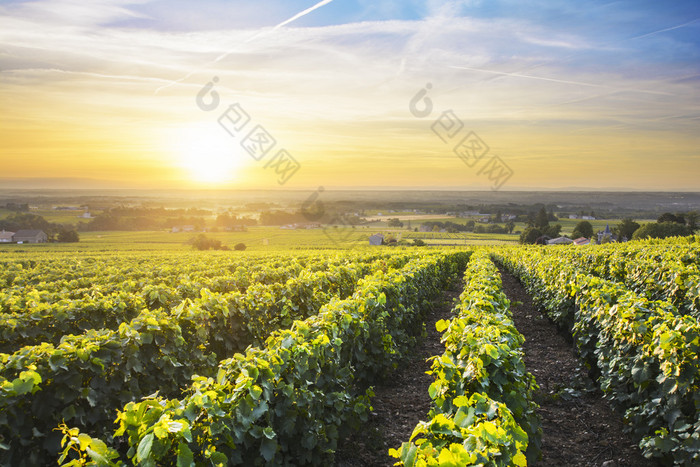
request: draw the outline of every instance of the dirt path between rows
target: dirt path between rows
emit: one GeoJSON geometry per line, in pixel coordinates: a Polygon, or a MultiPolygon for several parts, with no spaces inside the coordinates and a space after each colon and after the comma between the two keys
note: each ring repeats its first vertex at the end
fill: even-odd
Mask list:
{"type": "Polygon", "coordinates": [[[524,346],[526,368],[535,376],[540,389],[536,395],[536,400],[540,406],[539,414],[542,420],[543,437],[542,442],[542,460],[534,466],[568,466],[641,467],[659,465],[643,457],[634,440],[623,432],[623,424],[620,415],[612,411],[610,407],[580,364],[571,344],[557,331],[557,327],[536,310],[529,295],[515,277],[501,268],[503,288],[510,301],[515,326],[526,339],[524,346]]]}
{"type": "Polygon", "coordinates": [[[402,443],[408,441],[415,427],[420,420],[425,420],[430,408],[431,399],[428,394],[428,387],[433,381],[433,377],[426,374],[430,367],[430,363],[426,361],[429,357],[444,353],[444,347],[440,341],[441,334],[435,328],[435,323],[441,319],[452,319],[451,311],[454,306],[453,299],[457,298],[461,292],[461,288],[443,292],[426,319],[427,337],[419,342],[413,354],[385,381],[375,387],[375,396],[372,401],[373,411],[363,430],[340,442],[336,455],[336,467],[371,467],[392,466],[397,460],[388,455],[389,448],[398,449],[402,443]]]}
{"type": "MultiPolygon", "coordinates": [[[[526,338],[524,346],[526,368],[535,376],[540,389],[536,394],[543,430],[542,460],[532,465],[536,467],[551,466],[571,467],[586,466],[613,467],[645,467],[659,465],[642,456],[634,441],[624,433],[620,415],[613,412],[580,364],[571,344],[558,332],[556,326],[536,311],[529,295],[517,280],[505,270],[501,270],[504,291],[511,301],[511,309],[516,327],[526,338]]],[[[425,373],[431,366],[425,359],[445,352],[434,323],[441,319],[450,319],[454,301],[462,290],[450,290],[442,294],[426,321],[427,338],[418,343],[414,354],[385,381],[376,386],[372,414],[362,431],[340,441],[336,456],[336,467],[371,467],[392,466],[397,460],[388,456],[388,448],[397,448],[409,438],[418,421],[425,420],[430,407],[430,400],[427,389],[434,379],[425,373]]]]}

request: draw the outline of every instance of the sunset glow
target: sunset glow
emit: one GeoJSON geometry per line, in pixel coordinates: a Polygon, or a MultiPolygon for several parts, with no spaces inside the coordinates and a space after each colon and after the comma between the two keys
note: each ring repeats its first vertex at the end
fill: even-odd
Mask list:
{"type": "Polygon", "coordinates": [[[171,153],[178,154],[178,166],[185,171],[185,176],[195,182],[215,184],[235,183],[237,178],[237,171],[245,161],[242,151],[221,131],[217,131],[217,127],[212,125],[200,125],[184,128],[174,139],[175,143],[171,153]]]}
{"type": "Polygon", "coordinates": [[[266,164],[283,148],[300,168],[283,186],[287,188],[392,186],[473,189],[492,189],[485,165],[497,155],[513,174],[500,189],[616,188],[640,190],[699,190],[700,152],[700,3],[685,0],[668,5],[651,2],[554,2],[390,1],[328,1],[298,0],[170,2],[159,0],[108,0],[88,3],[70,0],[0,1],[0,132],[1,180],[64,177],[104,180],[106,186],[172,187],[192,183],[240,188],[280,188],[279,176],[266,164]],[[488,154],[471,166],[454,152],[456,141],[442,141],[432,126],[448,110],[459,119],[464,136],[472,131],[488,146],[488,154]],[[276,145],[258,161],[243,150],[242,140],[260,126],[276,145]],[[231,104],[238,104],[250,120],[240,134],[228,134],[217,121],[231,104]],[[424,89],[432,107],[423,118],[408,109],[413,98],[424,89]],[[214,83],[206,97],[207,106],[198,105],[197,96],[208,83],[214,83]]]}

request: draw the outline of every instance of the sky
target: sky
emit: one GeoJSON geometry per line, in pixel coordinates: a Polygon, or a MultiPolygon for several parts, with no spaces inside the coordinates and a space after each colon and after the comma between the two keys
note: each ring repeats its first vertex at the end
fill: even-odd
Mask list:
{"type": "Polygon", "coordinates": [[[699,1],[429,0],[201,0],[64,0],[0,1],[0,187],[209,188],[316,189],[385,187],[419,189],[557,190],[562,189],[669,191],[700,191],[700,5],[699,1]]]}

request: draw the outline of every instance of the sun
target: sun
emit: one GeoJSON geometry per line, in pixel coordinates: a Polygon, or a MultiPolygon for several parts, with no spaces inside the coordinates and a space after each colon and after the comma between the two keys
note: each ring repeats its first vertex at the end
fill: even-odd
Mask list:
{"type": "Polygon", "coordinates": [[[201,124],[184,128],[175,137],[180,168],[184,170],[191,181],[204,184],[221,184],[237,180],[245,160],[238,140],[232,137],[214,121],[209,124],[201,124]]]}

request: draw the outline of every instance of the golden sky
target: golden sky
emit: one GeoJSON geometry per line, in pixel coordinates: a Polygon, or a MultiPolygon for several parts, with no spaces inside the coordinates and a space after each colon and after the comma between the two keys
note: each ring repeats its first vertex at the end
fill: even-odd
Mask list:
{"type": "Polygon", "coordinates": [[[9,180],[25,178],[28,187],[48,178],[97,180],[106,187],[207,187],[218,188],[413,187],[463,189],[568,189],[700,190],[700,5],[686,0],[662,7],[651,2],[596,2],[478,1],[288,0],[251,2],[212,0],[200,2],[152,0],[40,1],[0,1],[0,187],[9,180]]]}

